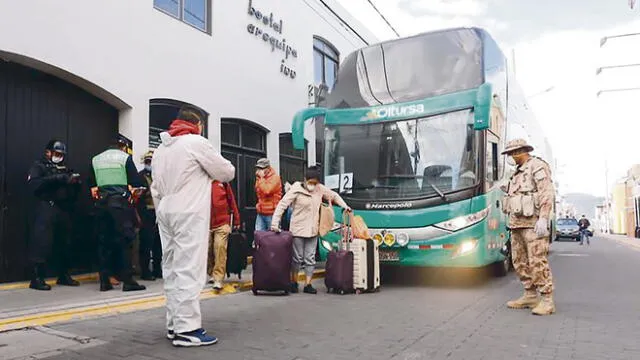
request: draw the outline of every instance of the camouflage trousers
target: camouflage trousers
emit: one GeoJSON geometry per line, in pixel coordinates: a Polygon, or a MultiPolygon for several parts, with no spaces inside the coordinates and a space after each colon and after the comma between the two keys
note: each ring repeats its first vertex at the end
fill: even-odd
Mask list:
{"type": "Polygon", "coordinates": [[[512,259],[515,270],[526,290],[537,290],[542,294],[551,294],[553,291],[552,275],[547,257],[549,250],[549,241],[547,236],[539,238],[533,229],[512,229],[511,242],[512,259]]]}

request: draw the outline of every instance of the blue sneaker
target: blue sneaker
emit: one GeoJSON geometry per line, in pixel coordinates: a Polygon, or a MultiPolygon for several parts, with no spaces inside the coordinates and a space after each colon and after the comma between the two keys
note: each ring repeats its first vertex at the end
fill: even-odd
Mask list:
{"type": "Polygon", "coordinates": [[[199,329],[189,332],[185,333],[175,334],[172,344],[177,347],[191,347],[206,346],[216,344],[219,340],[215,337],[207,335],[205,329],[199,329]]]}
{"type": "MultiPolygon", "coordinates": [[[[172,340],[175,338],[175,331],[170,329],[168,330],[167,331],[167,339],[172,340]]],[[[204,334],[206,334],[206,330],[202,330],[204,331],[204,334]]]]}

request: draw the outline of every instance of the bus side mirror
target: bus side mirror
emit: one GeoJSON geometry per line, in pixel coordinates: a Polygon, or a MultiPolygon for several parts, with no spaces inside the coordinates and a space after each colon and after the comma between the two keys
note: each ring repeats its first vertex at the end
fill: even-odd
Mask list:
{"type": "Polygon", "coordinates": [[[308,108],[298,111],[295,115],[292,124],[292,137],[293,147],[298,150],[304,150],[305,146],[304,132],[304,128],[305,122],[309,119],[320,116],[324,116],[328,110],[325,108],[316,107],[314,108],[308,108]]]}
{"type": "Polygon", "coordinates": [[[482,130],[490,128],[490,115],[492,103],[492,93],[493,93],[491,84],[487,83],[483,83],[478,89],[476,94],[476,98],[474,106],[474,129],[478,130],[482,130]]]}

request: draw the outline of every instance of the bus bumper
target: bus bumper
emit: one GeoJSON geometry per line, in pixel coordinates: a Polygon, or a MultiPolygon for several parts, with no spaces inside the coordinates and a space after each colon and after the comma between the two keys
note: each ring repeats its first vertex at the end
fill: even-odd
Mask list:
{"type": "MultiPolygon", "coordinates": [[[[402,247],[396,245],[389,247],[383,244],[380,248],[380,264],[386,266],[411,267],[447,267],[470,268],[482,267],[505,259],[500,250],[506,242],[506,234],[487,229],[485,220],[468,228],[427,241],[413,240],[406,246],[402,247]]],[[[329,251],[327,247],[331,246],[336,249],[341,236],[331,233],[320,240],[320,256],[324,261],[329,251]]]]}

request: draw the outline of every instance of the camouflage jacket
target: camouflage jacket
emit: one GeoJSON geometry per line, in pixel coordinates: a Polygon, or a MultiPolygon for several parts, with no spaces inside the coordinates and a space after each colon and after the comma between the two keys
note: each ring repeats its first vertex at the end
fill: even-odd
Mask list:
{"type": "Polygon", "coordinates": [[[514,173],[511,177],[507,186],[505,200],[503,203],[503,210],[509,217],[508,225],[510,229],[533,228],[540,217],[549,219],[552,214],[555,197],[555,193],[550,166],[543,160],[536,157],[532,157],[522,165],[517,167],[514,173]],[[526,211],[513,210],[519,208],[527,208],[527,202],[530,198],[532,216],[526,216],[522,213],[529,213],[526,211]],[[528,200],[523,202],[523,198],[528,200]],[[514,205],[514,202],[519,204],[514,205]]]}

